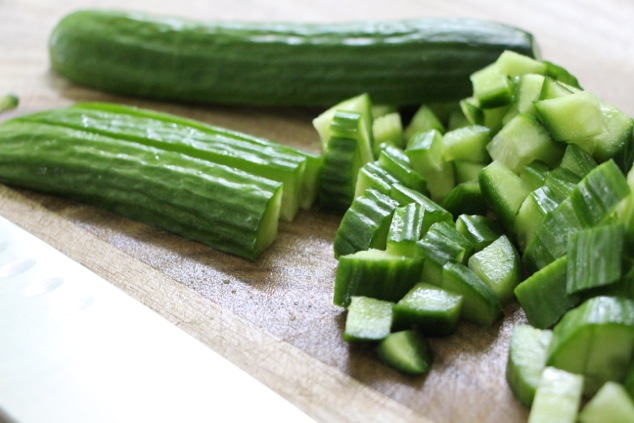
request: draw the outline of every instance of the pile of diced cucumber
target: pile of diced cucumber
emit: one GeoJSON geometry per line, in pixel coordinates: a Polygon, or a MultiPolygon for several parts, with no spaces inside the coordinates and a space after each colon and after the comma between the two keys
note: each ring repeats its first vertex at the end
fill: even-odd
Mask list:
{"type": "Polygon", "coordinates": [[[337,104],[313,120],[324,150],[319,198],[320,206],[343,213],[334,244],[334,253],[338,261],[334,291],[334,303],[347,309],[344,340],[376,345],[378,358],[404,373],[423,374],[430,369],[433,355],[428,338],[451,335],[463,320],[487,328],[502,319],[505,304],[518,300],[528,321],[514,328],[509,348],[507,379],[517,399],[530,409],[530,422],[634,422],[634,283],[634,171],[630,172],[634,156],[633,119],[580,87],[576,78],[560,66],[506,51],[495,62],[471,75],[473,95],[454,105],[423,105],[406,120],[403,111],[373,103],[365,93],[337,104]]]}

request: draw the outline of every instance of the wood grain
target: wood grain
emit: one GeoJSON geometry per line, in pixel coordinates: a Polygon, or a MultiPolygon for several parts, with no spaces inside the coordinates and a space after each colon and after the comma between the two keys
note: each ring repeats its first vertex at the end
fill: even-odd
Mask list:
{"type": "MultiPolygon", "coordinates": [[[[508,337],[512,326],[524,318],[516,306],[508,307],[504,321],[486,331],[463,323],[455,337],[431,340],[436,359],[432,372],[424,378],[407,378],[378,364],[371,349],[346,345],[341,339],[343,311],[331,304],[335,262],[332,256],[332,240],[340,219],[317,209],[301,213],[295,222],[281,225],[279,239],[256,263],[249,263],[173,235],[76,202],[0,186],[0,213],[90,268],[267,384],[319,421],[525,422],[527,412],[513,399],[504,379],[508,337]]],[[[317,111],[313,110],[209,106],[196,107],[113,96],[72,85],[48,70],[47,35],[60,17],[74,9],[90,7],[125,8],[201,19],[303,21],[332,21],[437,16],[476,17],[496,20],[523,27],[536,35],[544,57],[561,64],[576,73],[585,87],[634,116],[634,43],[634,4],[627,0],[533,1],[434,1],[396,0],[388,2],[323,0],[319,2],[244,0],[205,2],[183,0],[178,2],[139,0],[133,3],[124,1],[74,0],[53,3],[43,0],[0,0],[0,92],[18,93],[22,103],[14,114],[70,104],[80,100],[104,100],[121,102],[168,111],[318,152],[318,142],[309,122],[317,111]]]]}

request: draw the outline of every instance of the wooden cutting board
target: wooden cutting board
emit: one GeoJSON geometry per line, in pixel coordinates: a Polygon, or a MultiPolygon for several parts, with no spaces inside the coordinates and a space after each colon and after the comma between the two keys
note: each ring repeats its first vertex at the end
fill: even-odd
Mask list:
{"type": "MultiPolygon", "coordinates": [[[[433,370],[424,378],[405,377],[379,364],[370,348],[348,346],[342,340],[343,310],[332,305],[332,290],[336,263],[332,256],[332,241],[340,219],[317,209],[301,213],[295,222],[281,224],[279,237],[272,247],[253,264],[127,219],[75,202],[0,186],[0,214],[19,224],[94,271],[251,373],[319,421],[524,422],[528,413],[514,399],[504,380],[508,339],[512,326],[524,319],[516,305],[509,306],[504,320],[487,331],[464,323],[455,336],[431,341],[436,356],[433,370]]],[[[202,2],[193,0],[167,1],[32,0],[0,0],[0,93],[13,92],[22,99],[16,114],[88,100],[116,101],[166,111],[276,140],[317,153],[319,144],[310,122],[319,110],[283,109],[259,109],[221,106],[195,107],[118,97],[74,86],[49,71],[46,38],[59,18],[74,9],[90,7],[124,8],[202,19],[321,22],[369,19],[373,20],[437,16],[487,18],[518,26],[536,34],[544,58],[561,64],[577,75],[585,88],[634,116],[634,4],[628,0],[578,1],[443,1],[392,0],[388,2],[323,0],[316,2],[245,0],[202,2]]]]}

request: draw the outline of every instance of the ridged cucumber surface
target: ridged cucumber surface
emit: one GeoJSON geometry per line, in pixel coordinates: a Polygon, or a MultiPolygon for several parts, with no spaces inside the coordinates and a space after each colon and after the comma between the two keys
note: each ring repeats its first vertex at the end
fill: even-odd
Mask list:
{"type": "Polygon", "coordinates": [[[234,168],[141,144],[75,129],[36,122],[13,121],[0,125],[0,181],[7,184],[78,199],[201,242],[220,250],[253,260],[276,238],[282,190],[281,183],[256,176],[234,168]]]}
{"type": "Polygon", "coordinates": [[[469,74],[492,62],[506,49],[536,57],[538,49],[532,35],[521,29],[489,21],[440,18],[398,21],[358,22],[325,24],[317,23],[203,22],[119,11],[83,10],[65,16],[50,35],[49,48],[52,68],[61,75],[81,85],[125,95],[193,102],[270,105],[328,106],[366,91],[377,104],[419,105],[423,102],[457,100],[468,95],[471,89],[469,74]]]}

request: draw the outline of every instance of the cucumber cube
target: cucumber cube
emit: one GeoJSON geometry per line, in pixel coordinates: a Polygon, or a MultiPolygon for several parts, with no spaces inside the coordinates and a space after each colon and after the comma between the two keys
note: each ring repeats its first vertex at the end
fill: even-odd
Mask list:
{"type": "Polygon", "coordinates": [[[530,192],[519,176],[502,163],[498,161],[494,161],[483,169],[479,177],[482,194],[496,217],[506,229],[512,229],[515,217],[522,203],[526,198],[530,192]]]}
{"type": "Polygon", "coordinates": [[[491,130],[485,126],[477,125],[468,126],[447,132],[442,136],[443,154],[444,160],[449,161],[463,160],[480,163],[490,161],[486,148],[491,139],[491,130]]]}
{"type": "Polygon", "coordinates": [[[469,240],[460,233],[452,222],[443,222],[435,222],[424,235],[418,243],[418,245],[425,260],[439,264],[441,266],[448,262],[465,262],[471,254],[473,246],[469,240]]]}
{"type": "Polygon", "coordinates": [[[463,264],[448,262],[442,267],[442,287],[463,296],[463,303],[461,311],[461,318],[478,325],[486,327],[490,326],[498,320],[502,315],[502,309],[500,301],[490,287],[477,276],[473,271],[463,264]]]}
{"type": "Polygon", "coordinates": [[[382,167],[376,162],[368,162],[362,166],[358,174],[355,189],[355,198],[361,196],[367,189],[372,188],[380,192],[385,195],[389,195],[391,190],[391,186],[399,181],[398,179],[382,167]]]}
{"type": "Polygon", "coordinates": [[[441,202],[441,206],[451,213],[455,217],[456,217],[462,214],[485,214],[488,210],[486,202],[482,195],[480,185],[477,179],[457,184],[441,202]]]}
{"type": "Polygon", "coordinates": [[[510,340],[506,371],[506,379],[512,391],[517,399],[524,405],[530,408],[532,403],[543,372],[545,368],[548,347],[552,338],[552,331],[538,329],[526,324],[520,324],[513,328],[510,340]]]}
{"type": "Polygon", "coordinates": [[[376,157],[378,154],[378,146],[385,142],[391,143],[400,148],[405,148],[405,141],[401,116],[398,112],[392,112],[378,117],[374,119],[372,128],[374,141],[373,149],[376,157]]]}
{"type": "Polygon", "coordinates": [[[411,203],[406,206],[396,208],[391,223],[387,238],[387,245],[386,249],[389,253],[412,257],[420,256],[420,251],[416,245],[422,236],[425,213],[421,205],[417,203],[411,203]]]}
{"type": "Polygon", "coordinates": [[[497,67],[500,73],[513,77],[525,74],[544,74],[547,69],[547,65],[540,61],[533,58],[510,50],[506,50],[500,55],[496,61],[497,67]]]}
{"type": "Polygon", "coordinates": [[[622,385],[616,382],[608,381],[600,389],[588,402],[580,412],[578,418],[578,423],[619,423],[634,422],[634,402],[622,385]]]}
{"type": "Polygon", "coordinates": [[[513,297],[514,289],[520,281],[521,275],[520,259],[519,254],[514,246],[507,236],[503,235],[488,246],[471,256],[468,261],[468,267],[474,271],[494,292],[502,304],[508,303],[513,297]]]}
{"type": "Polygon", "coordinates": [[[445,129],[442,123],[430,107],[426,105],[422,105],[415,113],[406,127],[404,131],[404,137],[407,142],[417,134],[427,132],[434,130],[444,134],[445,129]]]}
{"type": "Polygon", "coordinates": [[[456,229],[472,243],[476,252],[481,250],[499,238],[502,234],[501,230],[496,222],[490,218],[484,215],[472,215],[462,214],[456,220],[456,229]]]}
{"type": "Polygon", "coordinates": [[[473,94],[477,99],[482,108],[493,108],[509,104],[513,98],[513,85],[510,77],[502,73],[497,64],[493,63],[473,73],[470,77],[473,89],[473,94]]]}
{"type": "Polygon", "coordinates": [[[391,330],[393,319],[393,307],[394,303],[367,297],[359,296],[352,296],[347,311],[344,333],[344,340],[348,342],[371,341],[380,341],[389,335],[391,330]]]}
{"type": "Polygon", "coordinates": [[[426,339],[419,333],[413,330],[406,330],[392,333],[379,343],[377,347],[377,354],[382,361],[391,367],[404,373],[415,375],[420,375],[428,372],[431,367],[433,356],[432,351],[426,339]]]}
{"type": "Polygon", "coordinates": [[[583,387],[583,378],[579,375],[571,373],[552,367],[546,367],[543,372],[532,404],[529,416],[528,423],[575,423],[581,402],[583,387]]]}
{"type": "Polygon", "coordinates": [[[417,283],[394,307],[394,323],[396,327],[405,328],[414,328],[428,336],[445,336],[454,332],[459,320],[463,300],[461,295],[428,283],[417,283]]]}

